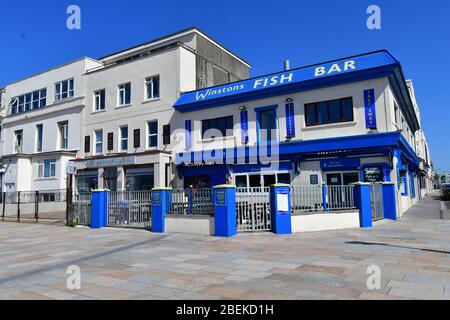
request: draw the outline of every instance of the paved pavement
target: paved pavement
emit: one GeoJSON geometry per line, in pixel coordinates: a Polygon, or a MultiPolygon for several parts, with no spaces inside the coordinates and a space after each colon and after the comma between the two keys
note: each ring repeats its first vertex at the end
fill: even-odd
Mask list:
{"type": "MultiPolygon", "coordinates": [[[[450,221],[419,218],[415,208],[399,222],[382,222],[372,229],[358,229],[297,234],[289,236],[276,236],[272,234],[240,234],[233,239],[180,235],[160,235],[140,230],[71,228],[38,224],[0,223],[0,299],[255,299],[450,299],[450,221]],[[69,265],[78,265],[81,269],[81,290],[71,290],[66,287],[66,270],[69,265]],[[381,268],[381,289],[368,290],[366,283],[368,277],[367,268],[375,264],[381,268]]],[[[431,198],[420,203],[421,210],[436,210],[431,198]]]]}

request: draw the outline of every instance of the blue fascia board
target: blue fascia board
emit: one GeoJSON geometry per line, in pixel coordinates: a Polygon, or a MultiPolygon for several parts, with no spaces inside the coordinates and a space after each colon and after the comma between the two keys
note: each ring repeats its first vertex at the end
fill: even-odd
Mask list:
{"type": "MultiPolygon", "coordinates": [[[[397,131],[398,132],[379,133],[351,136],[302,141],[284,142],[279,144],[278,154],[280,159],[293,158],[298,156],[307,155],[312,153],[332,151],[345,151],[352,152],[354,151],[372,153],[382,150],[388,150],[400,148],[417,163],[419,163],[416,154],[406,141],[401,133],[397,131]]],[[[257,151],[260,146],[245,146],[236,148],[224,150],[221,158],[225,160],[235,160],[238,154],[241,155],[258,154],[257,151]]],[[[215,159],[215,157],[208,157],[212,150],[203,150],[205,151],[190,152],[190,159],[202,159],[202,161],[210,161],[215,159]]],[[[183,154],[176,154],[176,165],[182,165],[183,154]]]]}
{"type": "Polygon", "coordinates": [[[182,112],[187,112],[205,108],[240,102],[269,96],[285,94],[322,87],[330,86],[342,83],[359,80],[361,77],[372,78],[392,74],[394,69],[400,66],[399,62],[389,53],[385,50],[376,52],[342,59],[306,67],[299,68],[254,78],[218,86],[185,93],[174,103],[174,108],[182,112]]]}

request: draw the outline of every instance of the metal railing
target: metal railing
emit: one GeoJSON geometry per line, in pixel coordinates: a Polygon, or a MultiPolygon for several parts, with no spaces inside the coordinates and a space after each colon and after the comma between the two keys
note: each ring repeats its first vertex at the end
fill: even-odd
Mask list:
{"type": "Polygon", "coordinates": [[[328,186],[308,185],[306,186],[295,186],[291,187],[291,209],[293,215],[302,215],[318,213],[323,213],[337,211],[352,210],[356,209],[354,199],[354,187],[350,185],[328,186]],[[324,197],[324,187],[326,192],[326,197],[324,197]]]}
{"type": "Polygon", "coordinates": [[[354,194],[354,187],[350,185],[343,185],[339,186],[328,186],[327,195],[327,207],[329,211],[351,210],[355,209],[354,194]]]}
{"type": "Polygon", "coordinates": [[[144,228],[147,229],[151,227],[151,191],[119,191],[115,192],[110,192],[110,200],[109,209],[108,226],[113,227],[138,228],[140,229],[144,228]]]}
{"type": "Polygon", "coordinates": [[[73,200],[71,204],[70,203],[71,207],[74,212],[72,216],[76,218],[79,225],[89,226],[91,222],[92,195],[92,192],[78,192],[73,194],[73,200]]]}
{"type": "Polygon", "coordinates": [[[324,210],[323,199],[323,191],[322,186],[316,185],[309,185],[307,186],[299,186],[291,187],[291,206],[292,214],[296,215],[312,213],[319,212],[324,210]]]}
{"type": "Polygon", "coordinates": [[[271,230],[270,201],[270,188],[236,188],[236,207],[237,229],[238,232],[246,232],[269,231],[271,230]]]}
{"type": "Polygon", "coordinates": [[[177,215],[203,215],[214,216],[214,208],[212,198],[212,189],[210,188],[194,189],[196,188],[190,188],[186,189],[174,189],[172,192],[172,204],[170,214],[177,215]]]}
{"type": "Polygon", "coordinates": [[[37,224],[39,219],[55,221],[60,221],[62,222],[66,220],[66,214],[67,190],[63,189],[56,190],[30,191],[3,192],[0,197],[2,221],[14,219],[18,222],[22,220],[35,220],[37,224]]]}

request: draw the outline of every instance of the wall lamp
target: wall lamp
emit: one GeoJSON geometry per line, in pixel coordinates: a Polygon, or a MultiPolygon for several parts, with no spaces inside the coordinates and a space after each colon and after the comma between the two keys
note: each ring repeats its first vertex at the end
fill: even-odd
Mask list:
{"type": "Polygon", "coordinates": [[[286,102],[291,103],[294,101],[292,98],[288,98],[287,97],[286,102]]]}
{"type": "Polygon", "coordinates": [[[247,110],[246,106],[241,106],[238,108],[242,111],[247,110]]]}

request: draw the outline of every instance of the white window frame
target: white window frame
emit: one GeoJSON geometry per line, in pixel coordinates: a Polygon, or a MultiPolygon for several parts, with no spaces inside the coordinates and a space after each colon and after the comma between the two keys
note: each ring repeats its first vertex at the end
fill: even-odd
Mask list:
{"type": "Polygon", "coordinates": [[[106,101],[103,101],[101,93],[104,92],[105,100],[106,100],[106,90],[104,89],[99,89],[101,90],[94,91],[94,111],[102,111],[106,109],[106,101]],[[102,106],[103,103],[103,108],[102,106]]]}
{"type": "Polygon", "coordinates": [[[55,101],[61,101],[75,97],[74,96],[74,77],[70,79],[65,80],[55,83],[55,101]],[[63,91],[63,84],[66,83],[67,81],[67,91],[63,91]],[[67,95],[64,99],[63,96],[64,95],[67,95]]]}
{"type": "Polygon", "coordinates": [[[152,120],[147,122],[147,129],[146,127],[147,133],[147,144],[146,142],[147,149],[153,149],[158,148],[159,143],[158,138],[158,124],[158,120],[152,120]],[[150,133],[150,126],[149,128],[150,123],[156,123],[156,133],[150,133]],[[155,137],[156,135],[156,146],[150,146],[151,141],[151,137],[155,137]]]}
{"type": "Polygon", "coordinates": [[[123,152],[124,151],[128,151],[129,145],[129,141],[128,137],[129,135],[129,131],[128,126],[124,125],[119,127],[119,150],[123,152]],[[125,138],[122,134],[122,131],[123,129],[127,129],[127,135],[125,138]],[[122,142],[126,141],[127,148],[125,150],[124,147],[123,149],[122,142]]]}
{"type": "Polygon", "coordinates": [[[95,130],[94,133],[94,154],[103,154],[103,130],[101,129],[99,130],[95,130]],[[98,152],[97,150],[97,146],[101,145],[101,152],[98,152]],[[100,133],[101,139],[102,140],[98,140],[97,138],[97,134],[100,133]]]}
{"type": "Polygon", "coordinates": [[[131,83],[129,82],[121,84],[118,87],[118,96],[117,105],[120,106],[124,106],[131,105],[131,99],[132,101],[131,94],[131,83]],[[129,85],[130,95],[130,100],[127,104],[126,99],[126,86],[129,85]],[[123,99],[123,104],[122,102],[123,99]]]}
{"type": "Polygon", "coordinates": [[[148,77],[145,80],[145,96],[146,100],[154,100],[159,99],[161,94],[160,90],[161,86],[160,79],[160,75],[156,75],[148,77]],[[156,78],[158,78],[158,84],[159,88],[158,89],[159,95],[155,97],[154,94],[154,81],[152,81],[156,78]],[[149,92],[149,85],[151,85],[151,89],[149,92]]]}
{"type": "Polygon", "coordinates": [[[21,154],[23,150],[23,130],[18,130],[14,132],[15,137],[14,150],[15,154],[21,154]],[[21,140],[20,138],[21,143],[19,148],[18,141],[19,141],[18,137],[20,134],[21,140]]]}
{"type": "Polygon", "coordinates": [[[55,178],[56,176],[56,166],[57,160],[55,159],[47,159],[38,162],[38,173],[37,175],[38,179],[42,179],[55,178]],[[45,174],[46,163],[47,165],[48,163],[48,175],[45,174]]]}
{"type": "Polygon", "coordinates": [[[14,102],[11,107],[11,114],[17,114],[26,112],[46,106],[47,102],[46,98],[47,98],[47,88],[43,88],[38,90],[21,95],[13,98],[14,102]],[[34,107],[34,102],[37,102],[37,107],[34,107]],[[28,109],[25,108],[28,104],[28,109]],[[14,108],[15,112],[12,112],[14,108]]]}
{"type": "Polygon", "coordinates": [[[251,187],[254,188],[267,188],[269,187],[264,187],[264,176],[267,175],[275,175],[275,180],[277,185],[278,181],[278,175],[283,174],[290,174],[290,178],[291,182],[293,178],[291,171],[287,170],[282,170],[278,171],[265,171],[255,172],[237,173],[233,175],[233,180],[235,184],[236,182],[236,178],[239,177],[246,177],[246,180],[247,188],[250,188],[250,176],[256,175],[256,176],[260,175],[260,181],[261,187],[251,187]]]}
{"type": "Polygon", "coordinates": [[[68,128],[69,130],[68,124],[69,126],[68,121],[63,121],[65,122],[60,122],[58,123],[59,137],[59,149],[62,150],[67,150],[69,146],[69,135],[68,128]]]}
{"type": "Polygon", "coordinates": [[[40,124],[36,125],[36,141],[35,148],[36,152],[42,152],[43,150],[43,124],[40,124]],[[39,133],[39,128],[41,132],[39,133]]]}

